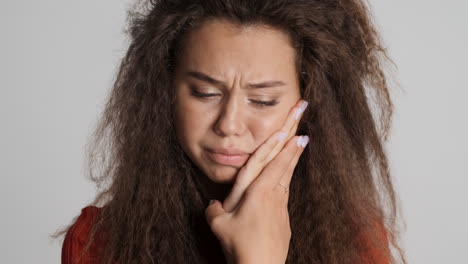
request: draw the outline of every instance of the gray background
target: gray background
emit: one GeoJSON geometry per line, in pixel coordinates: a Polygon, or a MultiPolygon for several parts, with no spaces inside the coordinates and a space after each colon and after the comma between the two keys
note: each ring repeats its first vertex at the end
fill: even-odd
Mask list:
{"type": "MultiPolygon", "coordinates": [[[[44,0],[10,1],[1,0],[0,5],[1,46],[0,51],[0,171],[2,179],[0,194],[1,211],[0,226],[1,230],[0,263],[60,263],[61,241],[51,241],[48,237],[55,229],[69,223],[94,196],[94,185],[84,178],[84,147],[87,138],[103,106],[104,100],[113,82],[118,63],[125,51],[127,40],[123,32],[129,0],[73,1],[44,0]]],[[[402,88],[393,88],[396,108],[392,134],[388,147],[396,188],[402,202],[407,228],[403,242],[410,263],[466,263],[468,247],[468,213],[467,209],[468,165],[467,83],[468,39],[468,1],[399,0],[385,1],[371,0],[376,21],[392,57],[399,67],[395,75],[402,88]]]]}

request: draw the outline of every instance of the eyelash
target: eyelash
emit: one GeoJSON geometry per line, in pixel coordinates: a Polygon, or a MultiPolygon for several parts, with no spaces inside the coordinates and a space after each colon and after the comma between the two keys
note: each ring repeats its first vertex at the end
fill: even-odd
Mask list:
{"type": "MultiPolygon", "coordinates": [[[[279,102],[276,100],[268,101],[250,100],[252,102],[262,107],[267,106],[273,106],[277,104],[279,102]]],[[[201,98],[206,98],[216,96],[219,94],[210,93],[206,94],[207,93],[201,93],[195,90],[192,90],[190,95],[201,98]]]]}

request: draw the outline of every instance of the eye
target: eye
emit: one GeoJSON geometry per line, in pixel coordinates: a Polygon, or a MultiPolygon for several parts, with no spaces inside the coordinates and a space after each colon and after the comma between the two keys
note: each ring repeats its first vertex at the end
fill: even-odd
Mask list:
{"type": "MultiPolygon", "coordinates": [[[[190,89],[190,94],[195,97],[200,98],[208,98],[213,97],[221,95],[217,93],[202,93],[192,87],[191,91],[190,89]]],[[[279,103],[277,100],[266,101],[258,100],[253,100],[251,99],[249,100],[260,108],[271,106],[273,106],[279,103]]]]}
{"type": "Polygon", "coordinates": [[[257,105],[261,107],[272,106],[276,105],[278,102],[277,100],[267,101],[251,100],[250,101],[257,105]]]}
{"type": "Polygon", "coordinates": [[[213,97],[218,95],[220,94],[214,93],[203,93],[196,91],[198,90],[192,89],[191,90],[191,95],[195,97],[204,98],[213,97]]]}

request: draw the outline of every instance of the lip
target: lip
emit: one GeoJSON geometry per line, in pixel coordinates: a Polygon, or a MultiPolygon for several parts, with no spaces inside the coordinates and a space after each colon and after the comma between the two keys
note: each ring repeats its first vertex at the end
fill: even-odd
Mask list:
{"type": "Polygon", "coordinates": [[[240,166],[244,164],[248,158],[249,158],[250,154],[238,149],[234,148],[220,148],[218,149],[208,149],[207,152],[210,159],[215,162],[222,165],[240,166]]]}
{"type": "Polygon", "coordinates": [[[236,156],[247,155],[249,154],[237,148],[219,148],[217,149],[207,149],[211,152],[220,154],[228,156],[236,156]]]}

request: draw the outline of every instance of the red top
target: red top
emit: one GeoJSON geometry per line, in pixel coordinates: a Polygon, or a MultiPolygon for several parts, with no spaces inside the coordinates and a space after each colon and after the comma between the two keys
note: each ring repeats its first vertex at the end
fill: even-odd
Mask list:
{"type": "Polygon", "coordinates": [[[83,263],[90,264],[99,263],[98,259],[99,239],[95,240],[90,247],[88,252],[79,259],[79,255],[81,251],[85,247],[89,237],[92,225],[96,217],[99,213],[101,208],[94,206],[87,206],[81,210],[81,214],[79,216],[70,228],[67,233],[64,240],[62,247],[61,264],[74,264],[83,263]]]}
{"type": "MultiPolygon", "coordinates": [[[[81,260],[78,259],[79,254],[86,244],[91,228],[91,226],[96,217],[99,213],[101,208],[94,206],[87,206],[81,210],[81,214],[70,228],[65,237],[62,248],[62,264],[75,264],[79,263],[94,264],[99,263],[98,258],[98,252],[100,241],[103,239],[98,237],[96,241],[90,246],[88,253],[82,256],[81,260]]],[[[359,238],[368,246],[368,252],[366,252],[365,258],[369,263],[378,264],[388,264],[389,262],[388,255],[380,249],[373,247],[369,247],[368,238],[364,235],[359,238]]],[[[387,239],[386,233],[382,225],[379,225],[377,231],[381,234],[383,239],[387,239]]]]}

